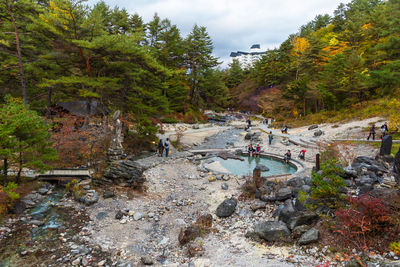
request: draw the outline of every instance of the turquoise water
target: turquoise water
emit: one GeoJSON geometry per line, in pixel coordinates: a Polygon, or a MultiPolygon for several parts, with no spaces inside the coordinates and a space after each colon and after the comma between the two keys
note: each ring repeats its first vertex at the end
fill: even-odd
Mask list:
{"type": "Polygon", "coordinates": [[[225,160],[221,158],[217,157],[214,158],[215,161],[219,161],[223,167],[230,171],[233,174],[239,176],[248,175],[252,175],[254,168],[258,165],[263,165],[269,168],[269,171],[265,172],[261,172],[263,176],[267,176],[287,174],[291,174],[297,171],[296,167],[278,160],[269,157],[251,158],[247,156],[239,156],[245,160],[243,161],[233,159],[229,159],[225,160]]]}

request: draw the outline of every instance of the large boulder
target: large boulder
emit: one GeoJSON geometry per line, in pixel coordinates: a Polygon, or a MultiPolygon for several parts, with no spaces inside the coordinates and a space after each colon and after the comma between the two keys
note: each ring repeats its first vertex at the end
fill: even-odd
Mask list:
{"type": "Polygon", "coordinates": [[[216,213],[216,215],[221,218],[231,216],[235,211],[237,204],[237,200],[233,198],[229,199],[224,200],[217,208],[216,213]]]}
{"type": "Polygon", "coordinates": [[[400,191],[396,189],[388,188],[374,188],[373,190],[369,192],[369,195],[375,198],[380,198],[383,202],[384,204],[393,208],[399,207],[400,205],[400,191]]]}
{"type": "Polygon", "coordinates": [[[99,196],[97,192],[92,192],[94,193],[88,193],[80,198],[79,201],[83,203],[88,206],[93,205],[93,204],[98,202],[99,198],[99,196]]]}
{"type": "Polygon", "coordinates": [[[313,130],[318,128],[318,125],[312,125],[308,127],[308,130],[313,130]]]}
{"type": "Polygon", "coordinates": [[[394,173],[398,176],[400,176],[400,147],[394,158],[394,164],[393,169],[394,173]]]}
{"type": "Polygon", "coordinates": [[[296,177],[292,178],[287,181],[287,185],[289,186],[296,187],[300,187],[305,184],[304,178],[300,177],[296,177]]]}
{"type": "Polygon", "coordinates": [[[257,169],[261,171],[262,172],[266,172],[270,170],[267,166],[260,164],[256,166],[255,169],[257,169]]]}
{"type": "Polygon", "coordinates": [[[279,189],[277,193],[276,194],[276,199],[279,201],[283,201],[291,198],[292,196],[292,189],[288,187],[284,187],[284,188],[279,189]]]}
{"type": "Polygon", "coordinates": [[[299,240],[299,245],[305,245],[318,241],[319,236],[319,232],[316,228],[312,228],[303,234],[302,235],[299,240]]]}
{"type": "Polygon", "coordinates": [[[315,137],[318,137],[324,134],[322,130],[318,129],[320,130],[315,131],[314,134],[315,137]]]}
{"type": "Polygon", "coordinates": [[[110,167],[104,172],[104,177],[110,179],[118,184],[127,184],[133,187],[139,187],[145,182],[145,178],[143,176],[143,172],[145,171],[145,167],[138,163],[134,161],[130,160],[119,160],[112,163],[110,167]]]}
{"type": "Polygon", "coordinates": [[[310,211],[303,211],[298,213],[294,216],[289,218],[289,220],[287,224],[289,228],[289,229],[293,230],[295,227],[303,225],[309,225],[313,223],[318,220],[319,216],[315,213],[310,211]]]}
{"type": "Polygon", "coordinates": [[[290,219],[295,216],[298,212],[295,208],[291,200],[290,199],[286,201],[285,202],[283,208],[280,210],[279,215],[279,220],[285,222],[285,223],[289,222],[290,219]]]}
{"type": "Polygon", "coordinates": [[[244,138],[246,140],[251,140],[253,135],[252,133],[247,133],[244,138]]]}
{"type": "Polygon", "coordinates": [[[389,155],[391,154],[392,142],[392,136],[390,135],[386,135],[388,136],[383,137],[380,149],[380,155],[389,155]]]}
{"type": "Polygon", "coordinates": [[[353,161],[352,166],[352,168],[356,170],[358,175],[361,175],[366,172],[364,170],[378,174],[387,173],[388,171],[387,166],[371,157],[361,156],[360,157],[356,157],[353,161]]]}
{"type": "Polygon", "coordinates": [[[289,229],[287,228],[286,224],[280,221],[268,221],[257,224],[255,227],[255,231],[254,232],[261,238],[267,241],[278,241],[285,240],[289,237],[290,233],[289,229]]]}

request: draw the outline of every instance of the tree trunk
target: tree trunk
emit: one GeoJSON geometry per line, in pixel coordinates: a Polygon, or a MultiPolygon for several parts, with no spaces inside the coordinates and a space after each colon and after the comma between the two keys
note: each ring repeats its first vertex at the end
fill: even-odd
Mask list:
{"type": "Polygon", "coordinates": [[[303,103],[303,116],[307,115],[306,114],[306,99],[304,96],[303,103]]]}
{"type": "Polygon", "coordinates": [[[47,101],[47,109],[46,114],[47,112],[47,117],[50,118],[51,116],[51,112],[50,108],[51,106],[52,92],[52,88],[50,87],[48,88],[47,101]]]}
{"type": "Polygon", "coordinates": [[[7,186],[8,182],[8,159],[6,158],[4,159],[3,160],[3,164],[4,162],[3,169],[3,179],[4,177],[3,183],[5,187],[7,186]]]}
{"type": "Polygon", "coordinates": [[[24,72],[23,68],[22,57],[21,53],[20,42],[19,38],[18,29],[16,25],[12,10],[10,5],[9,5],[8,1],[6,1],[8,12],[10,16],[14,28],[15,34],[16,44],[17,54],[19,66],[20,76],[21,80],[22,92],[23,99],[25,104],[28,104],[28,99],[26,89],[26,84],[24,72]]]}
{"type": "Polygon", "coordinates": [[[3,164],[4,162],[3,169],[3,176],[4,180],[3,181],[4,186],[7,186],[8,182],[8,159],[3,159],[3,164]]]}
{"type": "Polygon", "coordinates": [[[22,164],[22,152],[19,152],[19,168],[16,179],[17,184],[19,185],[21,181],[22,164]]]}
{"type": "Polygon", "coordinates": [[[130,82],[129,76],[127,75],[125,75],[124,81],[124,85],[122,93],[123,105],[124,110],[127,110],[128,95],[128,91],[130,82]]]}

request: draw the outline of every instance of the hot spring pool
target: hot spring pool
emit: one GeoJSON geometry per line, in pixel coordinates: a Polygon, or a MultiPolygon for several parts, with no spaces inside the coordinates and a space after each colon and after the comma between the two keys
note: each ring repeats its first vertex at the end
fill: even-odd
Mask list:
{"type": "Polygon", "coordinates": [[[272,157],[265,156],[257,158],[245,156],[238,156],[244,159],[244,161],[233,159],[229,159],[225,160],[218,157],[214,157],[213,160],[219,163],[224,168],[232,174],[239,176],[248,175],[252,175],[254,168],[258,165],[263,165],[269,168],[269,171],[263,172],[262,173],[263,176],[281,175],[286,174],[291,174],[296,173],[297,169],[294,165],[290,164],[286,164],[282,161],[275,159],[272,157]]]}

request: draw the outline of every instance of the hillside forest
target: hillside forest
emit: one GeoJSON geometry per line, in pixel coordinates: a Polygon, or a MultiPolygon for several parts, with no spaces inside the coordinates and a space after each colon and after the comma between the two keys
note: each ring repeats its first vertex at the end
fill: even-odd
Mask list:
{"type": "MultiPolygon", "coordinates": [[[[111,110],[119,109],[141,129],[149,129],[158,121],[172,122],[178,120],[193,122],[204,119],[201,113],[204,109],[222,110],[229,108],[252,111],[275,116],[297,117],[324,111],[336,111],[383,97],[391,98],[398,92],[400,81],[400,0],[354,0],[348,4],[339,5],[332,16],[319,14],[310,22],[300,27],[298,32],[290,35],[278,48],[269,50],[254,66],[243,68],[235,60],[225,69],[220,68],[220,60],[212,55],[213,43],[205,27],[194,24],[191,32],[184,37],[178,27],[167,18],[160,18],[156,13],[151,21],[145,23],[139,13],[129,14],[124,8],[110,7],[101,1],[91,7],[81,0],[7,0],[0,3],[0,99],[4,104],[6,95],[20,97],[34,109],[45,115],[51,114],[51,110],[59,103],[73,101],[95,102],[111,110]]],[[[93,105],[87,104],[88,114],[93,105]]]]}

